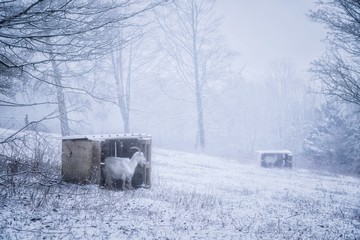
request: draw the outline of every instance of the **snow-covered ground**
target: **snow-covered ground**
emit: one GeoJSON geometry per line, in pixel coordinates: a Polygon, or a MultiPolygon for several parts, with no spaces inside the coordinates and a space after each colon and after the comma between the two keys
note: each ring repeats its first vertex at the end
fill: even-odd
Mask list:
{"type": "Polygon", "coordinates": [[[0,200],[0,239],[285,239],[360,239],[360,180],[356,178],[316,173],[304,170],[263,169],[256,165],[244,165],[232,160],[216,158],[198,154],[193,154],[160,149],[154,149],[152,159],[152,188],[129,191],[111,191],[102,189],[95,185],[84,185],[80,186],[64,183],[57,186],[32,188],[26,185],[22,194],[11,196],[3,196],[0,200]]]}

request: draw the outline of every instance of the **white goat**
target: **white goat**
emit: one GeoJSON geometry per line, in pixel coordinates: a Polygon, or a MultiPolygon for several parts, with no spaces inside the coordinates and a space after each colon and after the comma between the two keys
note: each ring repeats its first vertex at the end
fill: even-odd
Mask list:
{"type": "Polygon", "coordinates": [[[134,147],[129,148],[137,150],[130,159],[128,158],[112,157],[108,157],[104,159],[105,165],[104,172],[107,185],[111,185],[113,180],[117,180],[122,179],[122,189],[125,190],[125,182],[128,181],[129,185],[129,189],[133,189],[131,185],[132,178],[136,167],[139,163],[143,167],[146,163],[146,159],[143,154],[139,148],[134,146],[134,147]]]}

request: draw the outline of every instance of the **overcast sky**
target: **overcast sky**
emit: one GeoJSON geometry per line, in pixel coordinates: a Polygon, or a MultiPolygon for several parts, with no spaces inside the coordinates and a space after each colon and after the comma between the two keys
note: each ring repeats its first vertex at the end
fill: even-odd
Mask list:
{"type": "Polygon", "coordinates": [[[321,55],[324,51],[324,45],[320,42],[325,36],[325,29],[320,25],[311,21],[307,15],[310,9],[314,9],[315,4],[310,0],[220,0],[216,3],[219,14],[223,16],[222,28],[223,34],[229,46],[240,53],[241,59],[245,64],[244,76],[250,78],[263,71],[272,60],[286,58],[292,61],[298,70],[304,71],[309,68],[309,63],[321,55]]]}

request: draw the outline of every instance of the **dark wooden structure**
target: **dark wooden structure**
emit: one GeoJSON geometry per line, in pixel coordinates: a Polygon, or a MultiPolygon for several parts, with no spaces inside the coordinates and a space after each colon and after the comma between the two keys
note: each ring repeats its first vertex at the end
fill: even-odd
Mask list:
{"type": "Polygon", "coordinates": [[[292,168],[292,152],[287,150],[272,150],[268,151],[257,151],[257,158],[259,162],[260,160],[261,167],[270,168],[274,167],[281,168],[292,168]]]}
{"type": "MultiPolygon", "coordinates": [[[[71,136],[63,138],[62,143],[62,175],[64,181],[79,183],[88,183],[104,185],[105,179],[103,171],[105,164],[104,162],[105,158],[110,156],[126,158],[131,158],[135,151],[129,148],[135,146],[140,148],[146,158],[147,164],[142,167],[138,165],[135,171],[132,181],[132,187],[137,188],[141,187],[146,188],[151,188],[151,136],[144,134],[111,134],[109,135],[103,135],[71,136]]],[[[121,188],[122,184],[122,180],[118,180],[114,182],[115,187],[121,188]]]]}
{"type": "Polygon", "coordinates": [[[62,139],[62,176],[63,180],[70,182],[79,183],[98,183],[100,179],[100,158],[101,154],[100,141],[92,140],[85,137],[78,137],[76,138],[62,139]]]}

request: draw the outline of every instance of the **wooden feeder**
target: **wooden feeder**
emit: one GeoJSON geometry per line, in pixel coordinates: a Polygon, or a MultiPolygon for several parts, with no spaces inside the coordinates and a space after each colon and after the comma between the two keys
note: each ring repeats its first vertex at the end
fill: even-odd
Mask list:
{"type": "MultiPolygon", "coordinates": [[[[151,136],[142,134],[112,134],[110,135],[71,136],[63,138],[62,143],[62,175],[64,181],[79,183],[86,183],[99,184],[104,186],[105,180],[103,169],[105,165],[104,161],[106,157],[112,156],[116,157],[131,158],[134,152],[130,148],[134,146],[138,147],[143,152],[147,162],[143,167],[138,165],[135,170],[132,180],[132,187],[137,188],[142,187],[147,188],[151,188],[151,136]]],[[[116,188],[121,188],[122,184],[122,180],[115,180],[114,184],[116,188]]]]}

